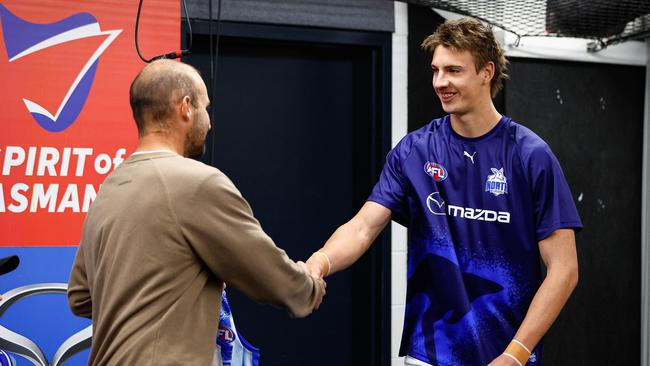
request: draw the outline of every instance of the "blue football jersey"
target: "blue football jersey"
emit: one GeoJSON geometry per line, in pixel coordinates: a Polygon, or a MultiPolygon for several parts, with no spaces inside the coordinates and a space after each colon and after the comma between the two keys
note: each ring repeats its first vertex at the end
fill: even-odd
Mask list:
{"type": "MultiPolygon", "coordinates": [[[[435,366],[484,366],[501,354],[515,334],[542,280],[538,242],[560,228],[580,229],[582,225],[565,178],[557,160],[546,143],[531,131],[504,116],[490,132],[478,138],[464,138],[451,129],[450,117],[446,116],[433,121],[424,127],[407,135],[388,155],[384,169],[368,200],[378,203],[390,209],[394,219],[409,228],[407,300],[400,355],[407,355],[435,366]]],[[[527,365],[539,365],[541,344],[533,352],[527,365]]]]}
{"type": "Polygon", "coordinates": [[[222,304],[220,314],[218,334],[216,339],[217,347],[215,357],[215,366],[259,366],[259,362],[260,354],[259,349],[253,346],[246,341],[236,327],[232,313],[226,294],[225,289],[222,293],[222,304]]]}

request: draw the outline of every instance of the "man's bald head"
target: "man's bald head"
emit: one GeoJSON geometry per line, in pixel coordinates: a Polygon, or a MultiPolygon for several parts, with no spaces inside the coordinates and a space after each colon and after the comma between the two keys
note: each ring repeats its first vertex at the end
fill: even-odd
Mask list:
{"type": "Polygon", "coordinates": [[[132,83],[130,89],[130,103],[135,121],[137,125],[139,136],[143,136],[146,129],[154,126],[160,128],[167,128],[170,120],[173,115],[174,107],[185,96],[189,96],[193,107],[197,107],[197,100],[201,79],[197,70],[191,66],[183,63],[169,60],[157,60],[144,67],[138,74],[132,83]]]}

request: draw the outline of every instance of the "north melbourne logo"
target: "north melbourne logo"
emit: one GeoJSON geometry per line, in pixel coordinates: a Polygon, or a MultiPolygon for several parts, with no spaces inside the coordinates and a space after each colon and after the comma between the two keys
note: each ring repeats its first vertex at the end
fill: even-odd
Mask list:
{"type": "MultiPolygon", "coordinates": [[[[10,63],[48,48],[69,42],[90,37],[105,36],[104,40],[85,63],[63,97],[56,111],[50,111],[36,102],[25,97],[23,101],[27,109],[39,125],[46,130],[52,132],[59,132],[64,130],[74,122],[82,110],[90,91],[98,65],[99,58],[102,54],[123,30],[112,30],[102,31],[96,18],[88,13],[78,13],[57,22],[46,24],[38,24],[29,22],[18,17],[9,11],[4,5],[0,4],[0,18],[2,25],[5,46],[10,63]]],[[[58,67],[56,63],[52,62],[52,72],[57,72],[58,67]]]]}
{"type": "Polygon", "coordinates": [[[508,188],[507,179],[504,174],[503,168],[499,169],[491,168],[493,174],[488,176],[486,181],[485,190],[487,192],[489,192],[497,196],[508,193],[508,188]]]}

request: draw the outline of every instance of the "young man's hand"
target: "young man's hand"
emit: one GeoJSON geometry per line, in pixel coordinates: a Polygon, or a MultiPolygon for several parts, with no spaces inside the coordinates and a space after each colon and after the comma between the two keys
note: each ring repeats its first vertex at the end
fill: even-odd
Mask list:
{"type": "Polygon", "coordinates": [[[511,358],[502,354],[499,356],[487,365],[488,366],[518,366],[517,362],[511,358]]]}
{"type": "Polygon", "coordinates": [[[313,257],[311,257],[307,260],[306,264],[306,268],[307,272],[311,274],[312,276],[320,278],[323,278],[322,265],[321,261],[313,257]]]}

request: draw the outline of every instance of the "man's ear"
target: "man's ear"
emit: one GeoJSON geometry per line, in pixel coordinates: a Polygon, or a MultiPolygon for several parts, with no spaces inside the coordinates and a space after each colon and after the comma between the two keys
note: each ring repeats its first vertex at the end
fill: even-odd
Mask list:
{"type": "Polygon", "coordinates": [[[188,120],[189,122],[191,115],[191,107],[190,109],[191,103],[191,98],[188,96],[184,96],[181,101],[180,106],[180,110],[181,116],[184,120],[188,120]]]}
{"type": "Polygon", "coordinates": [[[490,61],[486,63],[486,64],[483,68],[481,73],[483,78],[484,83],[488,83],[489,84],[494,76],[495,71],[495,67],[494,62],[490,61]]]}

